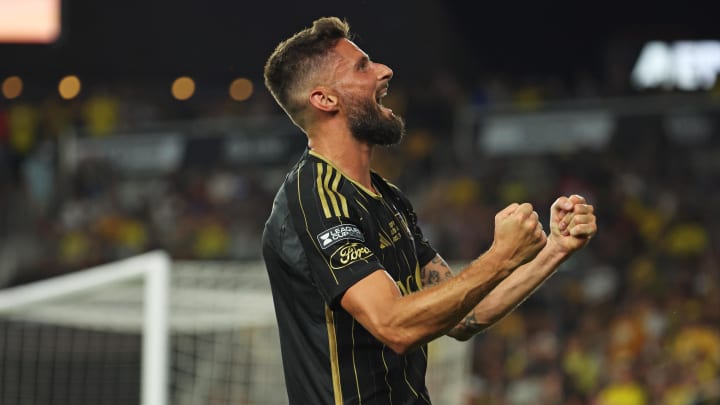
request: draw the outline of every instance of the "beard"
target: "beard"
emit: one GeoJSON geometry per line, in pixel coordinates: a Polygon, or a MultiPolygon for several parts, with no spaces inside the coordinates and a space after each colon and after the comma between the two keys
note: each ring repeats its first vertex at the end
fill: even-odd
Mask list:
{"type": "Polygon", "coordinates": [[[349,128],[353,136],[360,141],[372,145],[380,145],[387,146],[399,144],[405,133],[405,124],[402,118],[393,114],[386,116],[377,108],[374,100],[363,100],[353,97],[345,98],[350,100],[348,111],[348,122],[349,128]]]}

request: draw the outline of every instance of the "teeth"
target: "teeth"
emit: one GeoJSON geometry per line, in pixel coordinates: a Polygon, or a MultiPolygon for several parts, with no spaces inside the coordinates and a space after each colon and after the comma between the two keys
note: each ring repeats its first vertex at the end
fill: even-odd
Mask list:
{"type": "Polygon", "coordinates": [[[381,89],[383,90],[376,94],[376,100],[377,104],[381,104],[381,99],[388,95],[388,89],[387,87],[383,89],[381,89]]]}

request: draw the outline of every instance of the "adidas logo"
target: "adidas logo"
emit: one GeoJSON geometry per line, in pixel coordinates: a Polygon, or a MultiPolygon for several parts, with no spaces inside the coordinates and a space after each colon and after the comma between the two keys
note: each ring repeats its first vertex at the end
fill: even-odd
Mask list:
{"type": "Polygon", "coordinates": [[[381,234],[379,234],[380,248],[380,249],[384,249],[392,244],[381,234]]]}

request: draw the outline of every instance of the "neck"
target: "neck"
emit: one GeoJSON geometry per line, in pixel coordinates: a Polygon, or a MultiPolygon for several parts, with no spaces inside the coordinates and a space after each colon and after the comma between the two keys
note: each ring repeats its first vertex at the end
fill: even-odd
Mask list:
{"type": "Polygon", "coordinates": [[[365,143],[359,141],[346,129],[335,128],[324,130],[308,131],[308,145],[312,150],[321,155],[331,162],[347,176],[370,190],[374,190],[372,185],[370,172],[372,152],[373,147],[365,143]]]}

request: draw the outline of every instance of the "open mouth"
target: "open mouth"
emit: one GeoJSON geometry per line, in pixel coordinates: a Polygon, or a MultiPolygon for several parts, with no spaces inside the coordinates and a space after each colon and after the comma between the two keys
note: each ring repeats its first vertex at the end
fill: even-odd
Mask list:
{"type": "Polygon", "coordinates": [[[392,113],[392,109],[385,107],[382,103],[382,99],[387,96],[388,92],[388,86],[384,86],[376,95],[376,102],[381,109],[389,112],[392,113]]]}

